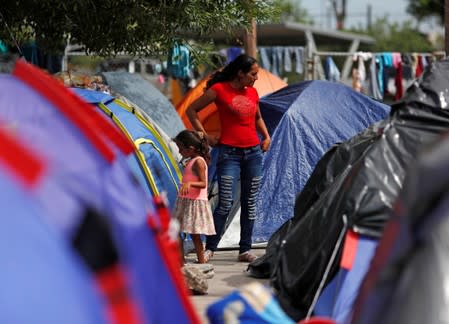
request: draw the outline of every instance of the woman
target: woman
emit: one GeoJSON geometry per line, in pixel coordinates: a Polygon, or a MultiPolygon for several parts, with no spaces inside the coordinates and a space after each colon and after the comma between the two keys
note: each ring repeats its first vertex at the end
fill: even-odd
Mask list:
{"type": "Polygon", "coordinates": [[[207,236],[205,256],[206,260],[210,259],[217,247],[223,233],[224,227],[232,207],[239,179],[241,186],[241,207],[240,224],[241,228],[238,260],[244,262],[252,262],[257,258],[251,251],[253,225],[256,215],[256,200],[262,173],[262,153],[269,149],[271,140],[259,109],[259,97],[257,91],[253,86],[257,78],[259,67],[256,60],[250,56],[243,54],[237,57],[221,70],[214,73],[208,81],[204,94],[191,104],[187,110],[187,115],[195,130],[203,132],[206,136],[211,147],[217,145],[218,153],[217,171],[219,191],[219,200],[213,215],[216,235],[207,236]],[[197,113],[212,102],[215,102],[219,113],[221,128],[221,134],[219,139],[208,136],[198,117],[197,113]],[[261,143],[257,132],[263,137],[261,143]]]}

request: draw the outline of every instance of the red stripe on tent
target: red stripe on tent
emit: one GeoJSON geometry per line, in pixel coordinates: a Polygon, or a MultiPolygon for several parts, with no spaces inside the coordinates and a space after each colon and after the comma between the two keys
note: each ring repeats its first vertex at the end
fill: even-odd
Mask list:
{"type": "Polygon", "coordinates": [[[359,235],[351,230],[349,230],[346,235],[340,265],[340,267],[349,270],[351,270],[355,260],[359,238],[359,235]]]}
{"type": "Polygon", "coordinates": [[[1,145],[0,156],[0,160],[7,170],[13,174],[25,185],[30,187],[36,184],[40,179],[45,168],[43,161],[30,152],[26,147],[13,138],[13,137],[0,129],[0,141],[1,145]]]}
{"type": "Polygon", "coordinates": [[[76,125],[97,149],[107,161],[111,162],[115,159],[115,154],[103,139],[97,125],[88,116],[93,109],[90,105],[81,100],[75,100],[76,96],[72,93],[56,80],[38,68],[21,60],[17,60],[14,69],[13,74],[27,84],[37,91],[48,100],[63,114],[76,125]],[[89,107],[88,109],[80,109],[86,107],[79,107],[80,104],[89,107]]]}
{"type": "MultiPolygon", "coordinates": [[[[193,324],[201,324],[200,320],[190,301],[188,289],[183,276],[180,270],[181,268],[178,242],[173,240],[164,232],[159,228],[155,227],[155,222],[151,220],[156,216],[148,215],[148,225],[154,232],[159,251],[163,252],[161,256],[172,279],[186,313],[189,318],[189,322],[193,324]]],[[[162,217],[169,215],[168,209],[162,197],[154,196],[155,205],[157,209],[158,215],[166,215],[162,217]]]]}
{"type": "Polygon", "coordinates": [[[138,307],[132,299],[129,292],[128,283],[124,272],[119,265],[114,266],[102,271],[96,275],[97,282],[108,307],[108,311],[107,314],[112,324],[139,324],[143,322],[139,314],[138,307]]]}

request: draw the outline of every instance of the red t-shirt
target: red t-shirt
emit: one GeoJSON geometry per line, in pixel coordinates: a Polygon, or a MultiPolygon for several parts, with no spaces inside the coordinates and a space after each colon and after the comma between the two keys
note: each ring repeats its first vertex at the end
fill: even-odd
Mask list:
{"type": "Polygon", "coordinates": [[[216,98],[215,103],[218,109],[220,119],[221,133],[219,143],[232,146],[244,148],[259,145],[260,141],[257,134],[256,125],[256,114],[259,101],[259,97],[257,91],[254,87],[247,87],[241,90],[233,88],[228,82],[222,82],[212,85],[210,89],[216,92],[216,98]]]}

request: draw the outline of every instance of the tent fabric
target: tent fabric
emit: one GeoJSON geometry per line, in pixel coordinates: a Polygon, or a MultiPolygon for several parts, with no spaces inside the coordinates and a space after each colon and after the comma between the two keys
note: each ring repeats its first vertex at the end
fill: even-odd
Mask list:
{"type": "MultiPolygon", "coordinates": [[[[445,285],[448,275],[448,240],[449,220],[448,177],[447,168],[449,156],[449,144],[447,131],[419,153],[416,160],[408,167],[403,186],[391,212],[390,219],[381,238],[370,268],[365,278],[355,303],[354,315],[350,323],[444,323],[449,321],[449,316],[445,285]]],[[[404,105],[415,105],[422,101],[425,106],[447,109],[449,81],[448,75],[449,61],[445,60],[433,65],[424,71],[423,87],[413,88],[413,93],[404,100],[404,105]]]]}
{"type": "Polygon", "coordinates": [[[270,150],[264,155],[263,174],[259,195],[256,203],[257,217],[254,227],[253,236],[253,242],[266,242],[270,237],[284,222],[293,217],[293,209],[296,196],[303,188],[319,160],[332,145],[345,141],[359,133],[372,124],[386,117],[390,110],[389,106],[377,102],[345,85],[319,80],[302,82],[290,85],[261,99],[260,104],[260,109],[269,130],[272,135],[272,142],[270,150]]]}
{"type": "Polygon", "coordinates": [[[3,148],[0,152],[0,202],[3,225],[0,229],[1,234],[0,255],[2,262],[2,274],[0,281],[2,287],[0,295],[0,322],[5,323],[78,323],[82,324],[106,323],[104,305],[97,292],[91,284],[88,271],[79,258],[54,230],[45,223],[44,211],[39,205],[35,195],[47,176],[48,167],[40,155],[30,151],[13,136],[6,133],[2,127],[0,131],[0,140],[3,148]]]}
{"type": "MultiPolygon", "coordinates": [[[[449,131],[449,113],[446,109],[448,100],[446,90],[449,86],[448,74],[449,64],[445,61],[434,63],[423,76],[408,89],[403,100],[393,105],[390,117],[370,127],[360,134],[333,148],[320,160],[301,193],[297,196],[294,218],[286,222],[270,238],[265,256],[250,264],[250,271],[264,270],[271,274],[271,283],[275,288],[282,307],[293,317],[300,317],[310,305],[332,251],[337,241],[337,236],[345,227],[363,235],[375,238],[381,237],[385,222],[389,219],[391,210],[404,181],[407,167],[416,160],[417,153],[435,140],[443,133],[449,131]],[[342,216],[346,216],[346,226],[342,216]]],[[[329,278],[326,284],[332,279],[338,269],[339,256],[332,265],[329,278]]]]}
{"type": "Polygon", "coordinates": [[[337,273],[322,292],[313,311],[314,316],[321,316],[331,318],[338,324],[343,324],[348,323],[352,313],[353,305],[359,290],[362,281],[368,269],[378,243],[377,239],[363,236],[359,238],[355,259],[350,270],[345,269],[341,265],[337,273]]]}
{"type": "MultiPolygon", "coordinates": [[[[287,86],[287,83],[282,80],[278,77],[263,68],[259,68],[258,79],[255,83],[254,86],[258,92],[260,98],[261,97],[287,86]]],[[[198,83],[194,88],[188,91],[181,101],[176,106],[176,110],[186,128],[192,129],[192,126],[186,114],[187,109],[193,101],[200,97],[203,93],[210,75],[209,75],[198,83]]],[[[215,104],[211,103],[198,113],[199,118],[208,134],[216,136],[219,136],[220,132],[220,123],[217,108],[215,104]]]]}
{"type": "Polygon", "coordinates": [[[129,99],[145,111],[172,139],[181,131],[186,128],[185,127],[171,102],[156,88],[141,76],[137,74],[133,74],[126,72],[116,71],[118,72],[103,72],[102,75],[104,77],[105,81],[110,87],[113,93],[117,93],[129,99]]]}
{"type": "Polygon", "coordinates": [[[137,153],[128,157],[130,165],[141,184],[146,190],[149,195],[156,196],[164,192],[166,195],[171,209],[173,208],[176,200],[177,192],[181,177],[181,171],[171,152],[161,136],[156,129],[150,124],[134,109],[118,99],[108,94],[102,92],[85,89],[73,88],[73,91],[90,103],[97,105],[98,108],[103,110],[119,127],[129,138],[134,143],[137,153]]]}
{"type": "Polygon", "coordinates": [[[264,286],[260,283],[255,282],[245,285],[240,289],[233,292],[212,304],[207,309],[207,316],[210,324],[222,324],[238,322],[238,323],[271,324],[293,324],[294,322],[283,312],[275,298],[267,287],[264,286]]]}
{"type": "MultiPolygon", "coordinates": [[[[185,323],[198,322],[198,318],[189,302],[187,289],[175,274],[181,270],[166,262],[164,255],[168,252],[157,245],[158,237],[166,232],[157,227],[150,230],[147,223],[151,218],[154,224],[160,224],[159,215],[150,199],[136,180],[127,162],[125,145],[121,145],[117,138],[112,138],[109,134],[117,134],[118,129],[105,116],[43,72],[21,61],[17,61],[13,75],[0,75],[0,119],[25,143],[32,138],[32,147],[38,150],[48,163],[51,176],[36,193],[36,198],[46,212],[46,221],[63,237],[70,242],[87,209],[92,209],[102,215],[111,228],[114,240],[118,248],[120,260],[124,265],[127,274],[132,295],[139,305],[144,323],[157,322],[174,322],[185,323]],[[77,120],[77,124],[67,117],[68,110],[77,120]]],[[[123,134],[118,134],[128,141],[123,134]]]]}
{"type": "Polygon", "coordinates": [[[92,284],[90,274],[79,258],[57,232],[45,223],[44,212],[32,195],[21,189],[13,179],[9,179],[2,171],[0,175],[0,205],[2,209],[2,225],[0,229],[0,237],[3,242],[0,246],[0,258],[2,262],[2,274],[0,278],[0,283],[2,287],[0,294],[0,322],[21,324],[32,323],[42,323],[55,324],[59,323],[80,324],[96,324],[107,323],[105,307],[96,289],[92,284]]]}

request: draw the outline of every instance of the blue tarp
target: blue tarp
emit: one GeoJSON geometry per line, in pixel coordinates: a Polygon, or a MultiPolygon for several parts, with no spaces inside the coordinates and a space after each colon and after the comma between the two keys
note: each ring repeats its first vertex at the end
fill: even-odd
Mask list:
{"type": "Polygon", "coordinates": [[[390,107],[355,91],[351,88],[342,84],[317,80],[297,83],[288,86],[260,99],[260,109],[268,129],[272,136],[272,144],[270,149],[264,156],[263,177],[259,196],[257,202],[257,217],[253,234],[253,242],[265,242],[284,222],[293,217],[293,209],[296,197],[303,188],[318,161],[331,146],[337,143],[343,142],[354,136],[372,124],[388,116],[390,107]]]}

